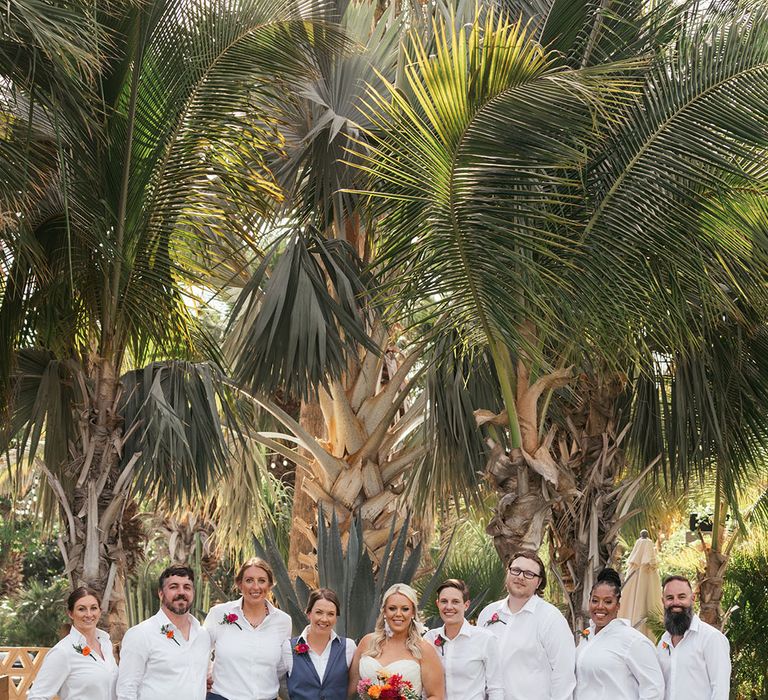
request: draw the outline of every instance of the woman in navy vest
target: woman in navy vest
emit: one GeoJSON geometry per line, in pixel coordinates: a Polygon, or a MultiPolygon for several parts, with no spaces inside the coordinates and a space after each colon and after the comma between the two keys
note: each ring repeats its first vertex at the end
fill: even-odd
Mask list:
{"type": "Polygon", "coordinates": [[[290,700],[347,700],[347,691],[350,663],[356,648],[353,640],[339,637],[333,629],[340,610],[338,598],[334,591],[326,588],[312,590],[309,596],[306,611],[309,623],[300,636],[290,639],[290,647],[284,646],[284,660],[288,673],[287,683],[290,700]]]}

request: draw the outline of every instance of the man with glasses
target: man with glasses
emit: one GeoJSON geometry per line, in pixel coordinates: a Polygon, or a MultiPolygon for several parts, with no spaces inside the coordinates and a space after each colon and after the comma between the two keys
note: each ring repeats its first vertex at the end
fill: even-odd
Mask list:
{"type": "Polygon", "coordinates": [[[558,609],[540,597],[546,586],[546,570],[536,552],[523,550],[514,554],[508,566],[506,581],[508,596],[485,607],[478,617],[477,626],[495,634],[498,640],[500,657],[503,674],[504,700],[571,700],[575,687],[575,647],[574,638],[567,622],[558,609]]]}

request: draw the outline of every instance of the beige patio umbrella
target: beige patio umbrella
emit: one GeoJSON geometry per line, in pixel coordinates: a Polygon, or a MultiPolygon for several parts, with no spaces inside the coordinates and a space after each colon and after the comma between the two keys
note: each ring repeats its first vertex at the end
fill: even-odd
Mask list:
{"type": "Polygon", "coordinates": [[[655,545],[648,535],[647,531],[643,530],[640,537],[636,542],[629,557],[622,592],[619,616],[631,621],[633,626],[647,636],[652,642],[656,643],[656,636],[650,629],[647,623],[648,618],[660,615],[662,610],[661,583],[655,545]]]}

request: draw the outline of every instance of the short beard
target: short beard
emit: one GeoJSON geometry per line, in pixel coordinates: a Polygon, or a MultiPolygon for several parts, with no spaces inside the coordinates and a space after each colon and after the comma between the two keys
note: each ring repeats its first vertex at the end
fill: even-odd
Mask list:
{"type": "Polygon", "coordinates": [[[684,608],[682,612],[674,612],[669,608],[665,609],[664,617],[665,627],[668,632],[673,636],[682,636],[689,630],[693,617],[693,606],[684,608]]]}
{"type": "Polygon", "coordinates": [[[177,615],[183,615],[187,613],[191,608],[191,602],[187,600],[183,599],[179,599],[166,602],[165,605],[171,612],[177,615]]]}

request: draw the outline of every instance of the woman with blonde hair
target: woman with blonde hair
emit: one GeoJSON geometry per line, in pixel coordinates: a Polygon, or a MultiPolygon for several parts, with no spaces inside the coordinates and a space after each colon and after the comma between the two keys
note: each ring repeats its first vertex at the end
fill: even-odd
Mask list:
{"type": "Polygon", "coordinates": [[[235,582],[241,594],[239,599],[216,605],[209,612],[204,624],[210,635],[215,656],[212,673],[212,685],[207,700],[270,700],[278,696],[279,678],[283,671],[282,658],[282,644],[290,636],[292,624],[290,616],[273,606],[269,599],[274,580],[273,570],[266,561],[258,557],[246,561],[237,572],[235,582]]]}
{"type": "Polygon", "coordinates": [[[388,677],[397,674],[410,683],[417,694],[423,693],[426,700],[444,700],[444,681],[442,665],[433,646],[421,638],[423,627],[418,609],[418,599],[415,589],[405,584],[399,583],[392,586],[384,593],[374,632],[363,637],[355,653],[350,668],[349,695],[355,695],[360,678],[375,680],[382,674],[388,677]]]}

